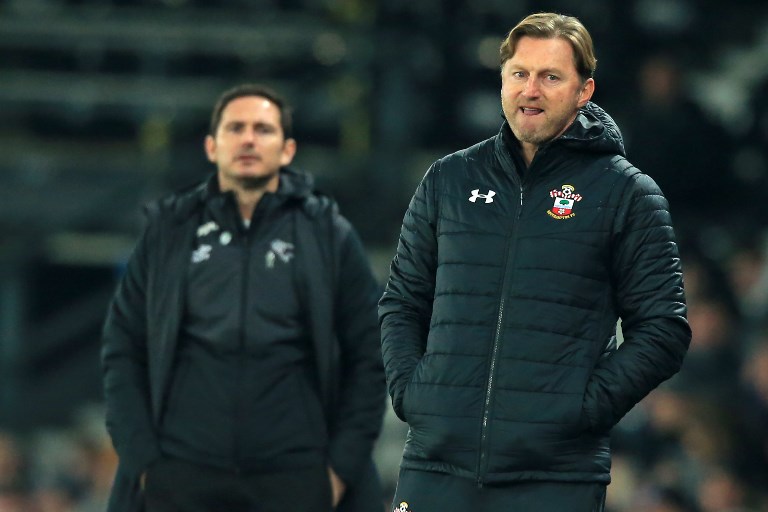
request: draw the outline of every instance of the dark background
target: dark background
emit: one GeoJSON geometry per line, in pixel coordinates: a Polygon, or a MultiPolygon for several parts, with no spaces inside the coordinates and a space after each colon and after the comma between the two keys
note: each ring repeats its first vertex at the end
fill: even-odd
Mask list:
{"type": "MultiPolygon", "coordinates": [[[[500,125],[498,46],[509,29],[531,11],[552,10],[580,17],[595,39],[598,61],[594,101],[604,107],[622,127],[630,160],[657,180],[669,198],[681,245],[695,339],[682,374],[641,404],[617,429],[611,510],[768,510],[759,480],[768,473],[768,351],[764,334],[768,286],[763,198],[768,172],[768,5],[758,1],[631,0],[627,1],[391,0],[0,0],[0,431],[0,510],[96,510],[108,484],[113,460],[103,434],[98,334],[107,303],[141,226],[141,204],[213,173],[202,147],[212,104],[222,90],[245,81],[263,82],[283,92],[295,107],[297,165],[316,174],[320,189],[334,196],[362,236],[377,274],[384,281],[405,207],[419,179],[434,159],[494,135],[500,125]]],[[[391,486],[402,446],[403,425],[390,417],[376,455],[391,486]]]]}

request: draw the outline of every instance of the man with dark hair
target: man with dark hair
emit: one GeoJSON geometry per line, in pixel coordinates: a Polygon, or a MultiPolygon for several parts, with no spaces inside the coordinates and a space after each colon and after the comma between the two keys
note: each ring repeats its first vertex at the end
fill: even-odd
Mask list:
{"type": "Polygon", "coordinates": [[[382,423],[384,386],[375,309],[379,291],[357,234],[330,199],[313,191],[311,176],[288,167],[296,152],[289,107],[277,94],[264,86],[247,84],[225,92],[215,106],[204,150],[218,172],[204,183],[148,205],[147,223],[112,301],[104,327],[102,356],[108,428],[120,460],[109,511],[136,511],[145,505],[147,512],[192,511],[327,512],[333,510],[380,512],[382,495],[370,454],[382,423]]]}
{"type": "Polygon", "coordinates": [[[501,45],[501,103],[505,120],[497,136],[434,162],[418,187],[406,213],[388,284],[379,306],[384,363],[394,412],[409,425],[393,509],[398,512],[442,512],[447,510],[553,512],[602,512],[610,473],[609,430],[645,395],[679,370],[690,340],[679,256],[666,201],[654,181],[627,162],[619,129],[604,111],[592,102],[596,61],[590,35],[577,18],[541,12],[521,20],[501,45]],[[616,324],[621,318],[624,342],[617,347],[616,324]]]}

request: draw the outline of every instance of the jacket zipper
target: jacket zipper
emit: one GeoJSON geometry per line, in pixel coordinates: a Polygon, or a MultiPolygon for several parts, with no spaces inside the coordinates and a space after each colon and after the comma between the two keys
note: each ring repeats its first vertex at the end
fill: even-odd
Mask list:
{"type": "MultiPolygon", "coordinates": [[[[255,226],[251,225],[243,232],[242,243],[242,248],[243,252],[242,261],[243,266],[242,271],[243,280],[241,281],[239,331],[238,340],[238,351],[237,374],[238,387],[242,389],[242,382],[240,382],[243,377],[246,357],[245,353],[246,339],[246,313],[250,275],[251,245],[251,234],[255,226]]],[[[240,463],[238,455],[240,453],[239,444],[239,435],[238,425],[242,424],[243,407],[242,398],[242,394],[236,394],[236,402],[233,429],[233,461],[236,474],[240,474],[240,463]]]]}
{"type": "MultiPolygon", "coordinates": [[[[239,326],[238,347],[237,380],[243,379],[247,357],[246,343],[247,339],[247,322],[246,315],[252,255],[253,249],[252,245],[253,240],[257,240],[263,224],[263,218],[267,209],[267,203],[272,199],[266,193],[257,204],[253,211],[250,222],[246,229],[242,230],[243,252],[243,277],[241,285],[241,296],[239,326]]],[[[242,451],[238,447],[239,442],[237,426],[242,424],[242,417],[244,413],[243,394],[239,393],[236,399],[235,421],[233,427],[233,460],[236,474],[240,474],[242,470],[238,454],[242,451]]],[[[238,217],[239,222],[243,221],[238,217]]]]}
{"type": "Polygon", "coordinates": [[[477,480],[478,487],[482,487],[487,464],[488,424],[495,381],[495,375],[501,340],[506,293],[512,272],[509,260],[515,253],[518,225],[522,210],[524,189],[521,184],[520,191],[520,201],[509,243],[507,247],[506,257],[507,263],[505,269],[494,338],[488,379],[486,389],[481,428],[480,448],[478,457],[477,480]]]}

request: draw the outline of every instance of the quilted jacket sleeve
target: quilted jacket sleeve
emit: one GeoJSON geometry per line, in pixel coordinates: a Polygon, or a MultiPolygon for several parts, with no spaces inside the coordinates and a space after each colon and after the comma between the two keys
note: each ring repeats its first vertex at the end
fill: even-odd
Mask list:
{"type": "Polygon", "coordinates": [[[129,475],[137,476],[160,454],[157,440],[151,420],[147,365],[146,324],[147,238],[146,230],[130,258],[124,275],[110,304],[103,329],[101,358],[106,409],[107,428],[120,459],[120,464],[129,475]]]}
{"type": "Polygon", "coordinates": [[[436,234],[437,216],[434,184],[439,167],[436,163],[428,171],[416,191],[405,214],[396,254],[390,266],[390,276],[383,296],[379,302],[379,319],[381,326],[382,353],[389,392],[394,411],[401,420],[405,421],[402,407],[403,393],[425,350],[434,297],[437,250],[436,234]]]}
{"type": "Polygon", "coordinates": [[[638,173],[631,177],[617,212],[613,232],[611,269],[614,289],[614,298],[622,324],[624,340],[620,347],[597,365],[587,385],[584,406],[585,417],[592,431],[605,432],[618,422],[632,407],[661,383],[676,373],[680,368],[691,339],[691,332],[688,323],[680,259],[666,199],[650,177],[638,173]]]}

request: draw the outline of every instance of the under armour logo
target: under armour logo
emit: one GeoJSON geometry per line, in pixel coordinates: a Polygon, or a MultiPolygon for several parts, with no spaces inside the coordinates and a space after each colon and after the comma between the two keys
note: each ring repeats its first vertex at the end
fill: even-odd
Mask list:
{"type": "Polygon", "coordinates": [[[471,191],[472,195],[469,199],[469,201],[474,203],[479,198],[484,198],[486,204],[493,202],[493,196],[497,195],[495,191],[491,190],[486,194],[479,194],[479,188],[471,191]]]}

